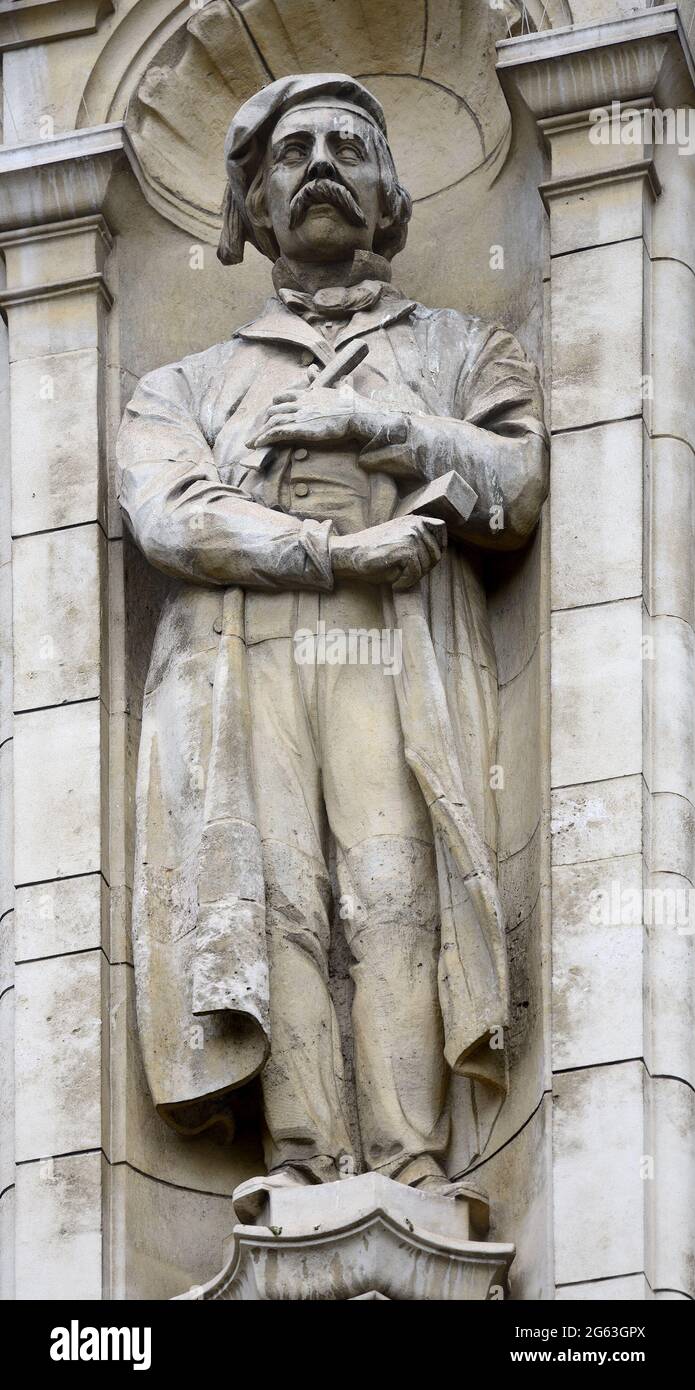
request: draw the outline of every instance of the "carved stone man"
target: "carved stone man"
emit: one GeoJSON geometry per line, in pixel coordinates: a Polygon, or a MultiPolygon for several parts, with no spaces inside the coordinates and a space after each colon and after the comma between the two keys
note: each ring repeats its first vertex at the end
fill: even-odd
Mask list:
{"type": "MultiPolygon", "coordinates": [[[[260,316],[223,343],[145,377],[127,409],[119,440],[119,498],[144,556],[173,579],[157,631],[146,690],[138,778],[134,941],[141,1043],[154,1103],[169,1122],[190,1133],[229,1113],[231,1091],[261,1073],[267,1167],[274,1183],[328,1182],[351,1170],[355,1158],[345,1109],[341,1044],[327,979],[332,892],[340,894],[340,917],[352,958],[355,1078],[362,1166],[413,1185],[447,1193],[448,1087],[451,1071],[469,1077],[482,1115],[486,1096],[498,1107],[505,1090],[504,1051],[493,1045],[506,1021],[507,993],[504,935],[494,868],[495,814],[489,779],[497,742],[495,661],[479,567],[481,550],[520,546],[536,524],[546,489],[546,451],[538,375],[510,333],[451,310],[430,310],[404,296],[391,282],[391,259],[405,243],[412,202],[395,175],[382,109],[374,96],[348,75],[316,74],[276,80],[239,109],[225,142],[228,181],[220,259],[238,263],[248,240],[273,261],[274,294],[260,316]],[[395,633],[399,663],[299,660],[296,633],[395,633]],[[454,540],[440,514],[404,514],[409,494],[454,472],[472,487],[476,505],[454,540]],[[367,344],[367,356],[341,381],[327,387],[317,375],[355,342],[367,344]]],[[[254,1216],[262,1184],[254,1179],[234,1196],[241,1217],[254,1216]]]]}

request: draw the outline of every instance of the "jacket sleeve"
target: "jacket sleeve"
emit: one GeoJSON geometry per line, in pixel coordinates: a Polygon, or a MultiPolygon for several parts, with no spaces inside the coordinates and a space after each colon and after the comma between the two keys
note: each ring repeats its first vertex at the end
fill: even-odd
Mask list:
{"type": "Polygon", "coordinates": [[[237,488],[222,484],[208,443],[200,427],[194,370],[188,365],[198,358],[155,371],[142,380],[125,412],[117,441],[117,485],[121,507],[137,542],[149,561],[169,575],[185,580],[216,585],[237,585],[268,590],[292,588],[330,590],[333,584],[329,551],[330,522],[303,521],[253,502],[237,488]]]}
{"type": "Polygon", "coordinates": [[[451,403],[451,415],[406,413],[406,443],[371,447],[370,469],[380,457],[386,468],[398,472],[396,457],[405,455],[406,475],[428,482],[451,470],[459,472],[476,491],[478,500],[466,526],[474,543],[493,548],[511,548],[522,544],[536,525],[548,486],[547,434],[544,426],[542,396],[538,374],[514,337],[503,329],[477,322],[461,361],[462,332],[455,333],[459,315],[449,314],[438,346],[437,358],[462,362],[451,391],[443,394],[451,403]]]}

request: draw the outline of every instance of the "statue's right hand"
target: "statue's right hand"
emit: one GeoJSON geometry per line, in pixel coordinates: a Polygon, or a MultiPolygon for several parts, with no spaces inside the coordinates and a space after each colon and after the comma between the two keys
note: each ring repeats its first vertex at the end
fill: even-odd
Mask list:
{"type": "Polygon", "coordinates": [[[439,562],[447,542],[446,524],[442,520],[426,516],[413,515],[396,518],[382,524],[350,535],[331,537],[330,546],[333,572],[336,578],[349,577],[360,578],[373,584],[391,584],[395,590],[408,589],[414,585],[439,562]]]}

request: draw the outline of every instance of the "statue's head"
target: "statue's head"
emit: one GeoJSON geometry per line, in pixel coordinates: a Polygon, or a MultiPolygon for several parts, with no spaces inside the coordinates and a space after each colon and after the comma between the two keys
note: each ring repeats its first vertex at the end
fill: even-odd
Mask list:
{"type": "Polygon", "coordinates": [[[224,147],[228,178],[218,256],[225,265],[240,262],[247,240],[274,261],[281,255],[295,261],[322,262],[349,260],[356,251],[372,251],[391,259],[405,244],[412,207],[410,196],[399,182],[387,138],[383,108],[373,95],[357,81],[343,74],[314,74],[280,79],[259,92],[241,107],[231,124],[224,147]]]}

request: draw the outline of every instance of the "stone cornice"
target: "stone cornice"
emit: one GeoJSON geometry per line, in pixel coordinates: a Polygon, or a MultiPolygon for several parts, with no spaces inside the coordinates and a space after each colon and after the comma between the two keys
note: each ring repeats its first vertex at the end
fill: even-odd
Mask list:
{"type": "Polygon", "coordinates": [[[57,39],[95,32],[103,19],[114,10],[113,0],[3,0],[0,4],[0,52],[29,46],[57,39]]]}
{"type": "Polygon", "coordinates": [[[553,200],[586,191],[591,188],[627,182],[634,180],[645,181],[654,200],[661,195],[661,185],[652,159],[641,159],[628,165],[622,164],[577,175],[560,177],[539,186],[539,191],[547,210],[553,200]]]}
{"type": "Polygon", "coordinates": [[[609,105],[614,99],[622,102],[650,95],[659,106],[670,108],[693,101],[695,94],[695,63],[678,5],[659,6],[610,22],[545,31],[498,42],[497,74],[510,101],[517,94],[537,119],[609,105]]]}
{"type": "Polygon", "coordinates": [[[6,249],[15,246],[24,245],[29,241],[36,242],[53,240],[57,237],[81,236],[87,231],[93,230],[102,241],[106,255],[112,249],[113,239],[104,218],[99,214],[27,227],[0,232],[0,249],[6,249]]]}
{"type": "Polygon", "coordinates": [[[178,214],[174,198],[155,185],[142,165],[124,122],[116,122],[59,134],[52,139],[0,148],[0,233],[14,228],[84,216],[101,211],[112,174],[119,165],[128,163],[148,201],[164,216],[185,227],[195,236],[214,242],[219,230],[219,218],[193,208],[185,222],[178,214]]]}
{"type": "Polygon", "coordinates": [[[142,177],[138,159],[123,123],[117,123],[61,134],[50,140],[42,140],[0,149],[0,233],[35,227],[53,222],[67,222],[102,212],[111,179],[117,168],[129,165],[141,183],[142,177]]]}
{"type": "Polygon", "coordinates": [[[109,310],[113,305],[113,297],[103,275],[97,271],[87,275],[68,277],[60,281],[48,282],[25,288],[0,290],[0,308],[5,309],[17,305],[72,295],[80,291],[92,291],[99,294],[109,310]]]}

